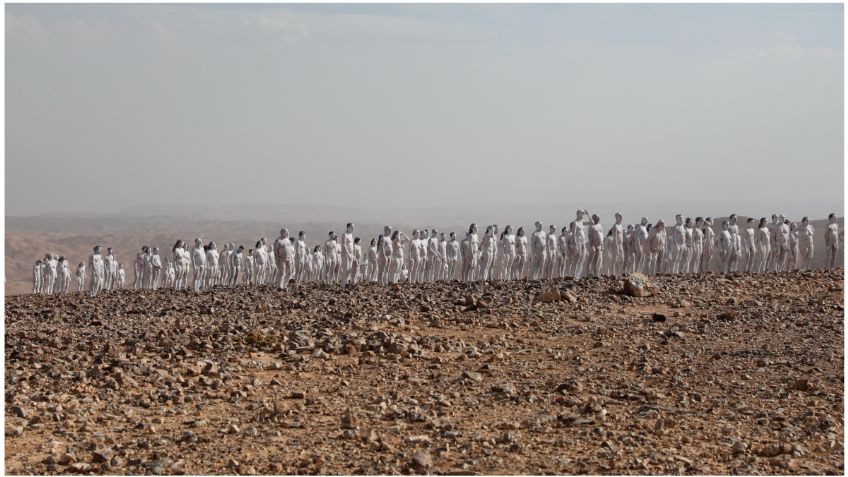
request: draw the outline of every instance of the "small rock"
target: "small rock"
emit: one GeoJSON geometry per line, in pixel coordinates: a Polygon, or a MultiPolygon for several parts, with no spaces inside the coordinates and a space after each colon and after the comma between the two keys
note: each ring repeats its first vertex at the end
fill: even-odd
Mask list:
{"type": "Polygon", "coordinates": [[[559,301],[562,299],[561,295],[559,291],[554,289],[549,289],[540,293],[536,296],[534,301],[544,303],[550,303],[559,301]]]}
{"type": "Polygon", "coordinates": [[[18,417],[22,418],[26,418],[28,417],[28,413],[25,408],[24,408],[20,406],[11,406],[9,409],[12,414],[18,417]]]}
{"type": "Polygon", "coordinates": [[[627,295],[638,298],[651,296],[653,287],[652,283],[648,277],[640,273],[632,273],[625,277],[624,284],[624,290],[627,295]]]}
{"type": "Polygon", "coordinates": [[[412,455],[412,465],[416,470],[421,471],[427,471],[433,466],[433,462],[431,457],[428,453],[424,452],[417,452],[412,455]]]}
{"type": "Polygon", "coordinates": [[[655,322],[664,322],[667,320],[667,316],[663,314],[659,313],[653,313],[652,316],[652,320],[655,322]]]}
{"type": "Polygon", "coordinates": [[[109,462],[112,457],[112,450],[103,448],[105,449],[98,449],[92,452],[92,462],[97,463],[102,463],[109,462]]]}
{"type": "Polygon", "coordinates": [[[349,410],[342,418],[341,423],[343,429],[355,429],[358,425],[358,421],[354,414],[349,410]]]}
{"type": "Polygon", "coordinates": [[[481,382],[483,378],[481,374],[482,373],[470,371],[464,371],[462,375],[462,378],[473,381],[477,382],[481,382]]]}

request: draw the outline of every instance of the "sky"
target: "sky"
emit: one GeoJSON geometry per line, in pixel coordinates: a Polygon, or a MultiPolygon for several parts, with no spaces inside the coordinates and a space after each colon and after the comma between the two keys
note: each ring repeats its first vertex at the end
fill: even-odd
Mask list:
{"type": "Polygon", "coordinates": [[[500,208],[540,204],[564,210],[569,218],[577,208],[628,208],[632,214],[671,213],[679,203],[706,216],[730,209],[755,216],[776,212],[823,217],[831,210],[842,214],[844,191],[843,6],[838,4],[592,5],[129,5],[5,5],[6,74],[6,216],[58,213],[114,213],[127,209],[250,204],[407,210],[463,210],[489,212],[500,208]]]}

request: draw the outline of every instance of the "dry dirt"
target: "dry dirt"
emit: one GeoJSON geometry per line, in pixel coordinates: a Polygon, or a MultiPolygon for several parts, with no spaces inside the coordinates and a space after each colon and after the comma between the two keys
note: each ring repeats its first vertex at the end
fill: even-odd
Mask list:
{"type": "Polygon", "coordinates": [[[6,473],[15,474],[93,473],[98,474],[390,474],[407,473],[460,474],[844,474],[843,274],[841,270],[776,274],[653,278],[653,296],[635,299],[624,294],[622,280],[613,278],[500,284],[364,285],[349,289],[313,284],[290,294],[263,289],[216,290],[212,293],[122,291],[93,298],[82,295],[6,297],[5,360],[6,473]],[[544,287],[553,289],[552,303],[535,300],[544,287]]]}

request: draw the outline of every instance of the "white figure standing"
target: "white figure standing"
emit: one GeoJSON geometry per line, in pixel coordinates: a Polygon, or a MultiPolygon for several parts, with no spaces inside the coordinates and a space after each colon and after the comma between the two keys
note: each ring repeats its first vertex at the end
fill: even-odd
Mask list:
{"type": "Polygon", "coordinates": [[[603,262],[603,242],[604,238],[599,216],[595,214],[591,215],[592,223],[588,228],[589,263],[588,276],[593,275],[599,277],[603,262]]]}
{"type": "Polygon", "coordinates": [[[86,267],[84,263],[80,262],[77,269],[76,273],[76,277],[78,282],[78,292],[84,292],[84,284],[86,276],[86,267]]]}
{"type": "Polygon", "coordinates": [[[101,255],[101,246],[95,246],[92,254],[89,258],[88,268],[91,272],[90,292],[91,296],[96,296],[98,292],[102,289],[104,277],[104,267],[101,255]]]}
{"type": "Polygon", "coordinates": [[[648,262],[645,268],[647,274],[652,274],[660,273],[663,268],[663,264],[666,247],[665,245],[667,237],[664,220],[660,219],[654,227],[647,226],[649,231],[649,235],[646,243],[648,255],[648,262]]]}
{"type": "Polygon", "coordinates": [[[827,253],[827,263],[829,268],[835,268],[838,249],[839,227],[835,213],[830,213],[828,216],[828,223],[825,230],[825,246],[827,253]]]}
{"type": "Polygon", "coordinates": [[[750,217],[746,221],[746,227],[743,233],[743,237],[742,241],[743,245],[743,249],[746,253],[744,271],[749,273],[753,271],[756,252],[756,231],[754,227],[754,218],[750,217]]]}
{"type": "Polygon", "coordinates": [[[814,250],[814,229],[809,220],[806,216],[802,218],[801,227],[799,233],[799,244],[802,269],[810,269],[814,250]]]}
{"type": "MultiPolygon", "coordinates": [[[[273,251],[278,272],[278,276],[276,285],[278,289],[283,290],[288,289],[288,283],[294,273],[294,246],[289,238],[289,234],[287,228],[282,228],[279,237],[274,243],[273,251]]],[[[335,247],[334,234],[331,233],[332,249],[335,253],[335,247]]]]}
{"type": "Polygon", "coordinates": [[[700,268],[702,272],[706,272],[710,270],[710,266],[715,240],[715,233],[713,229],[713,222],[710,217],[706,217],[704,221],[704,227],[702,231],[704,235],[702,256],[701,259],[701,266],[700,268]]]}
{"type": "Polygon", "coordinates": [[[535,230],[530,238],[530,248],[531,256],[530,261],[531,269],[530,278],[535,281],[544,278],[543,273],[546,261],[546,235],[543,229],[543,224],[539,221],[535,221],[535,230]]]}
{"type": "Polygon", "coordinates": [[[483,236],[481,246],[481,279],[484,281],[490,281],[493,279],[492,272],[496,250],[496,238],[494,234],[494,230],[492,226],[488,226],[483,236]]]}
{"type": "Polygon", "coordinates": [[[42,271],[43,269],[42,260],[37,260],[33,267],[33,289],[32,293],[37,294],[41,293],[42,287],[42,271]]]}
{"type": "Polygon", "coordinates": [[[116,276],[116,289],[123,289],[125,282],[125,272],[121,263],[117,263],[116,276]]]}

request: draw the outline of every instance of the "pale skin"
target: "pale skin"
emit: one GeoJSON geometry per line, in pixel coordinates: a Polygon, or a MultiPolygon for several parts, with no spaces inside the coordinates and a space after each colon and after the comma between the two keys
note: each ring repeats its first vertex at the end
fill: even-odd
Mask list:
{"type": "Polygon", "coordinates": [[[286,290],[290,281],[294,274],[294,246],[289,238],[289,233],[287,229],[283,228],[280,233],[280,235],[274,244],[274,254],[278,272],[276,287],[281,290],[286,290]]]}
{"type": "Polygon", "coordinates": [[[195,245],[191,253],[192,268],[194,272],[193,283],[193,287],[194,291],[201,291],[206,274],[206,265],[207,267],[205,251],[203,245],[202,240],[198,238],[195,241],[195,245]]]}
{"type": "Polygon", "coordinates": [[[550,279],[555,277],[555,270],[558,270],[558,252],[556,230],[555,226],[551,224],[546,239],[546,251],[547,259],[545,265],[544,277],[550,279]]]}
{"type": "Polygon", "coordinates": [[[447,279],[452,280],[456,278],[457,267],[460,260],[460,243],[456,240],[456,233],[450,232],[450,239],[447,244],[446,251],[448,266],[447,279]]]}
{"type": "Polygon", "coordinates": [[[615,213],[615,223],[612,228],[612,241],[611,266],[612,274],[620,274],[624,273],[625,256],[624,255],[624,230],[622,225],[623,217],[620,213],[615,213]]]}
{"type": "Polygon", "coordinates": [[[756,241],[758,248],[758,252],[759,260],[755,266],[755,270],[761,272],[765,272],[767,269],[769,257],[771,256],[771,233],[765,218],[762,218],[760,222],[759,226],[756,232],[756,241]]]}
{"type": "Polygon", "coordinates": [[[536,280],[543,278],[542,273],[544,269],[547,257],[546,242],[546,235],[543,229],[542,223],[537,221],[535,224],[535,230],[530,238],[531,264],[531,271],[530,275],[531,279],[536,280]]]}
{"type": "Polygon", "coordinates": [[[746,227],[743,234],[743,246],[746,253],[744,268],[745,271],[749,273],[753,271],[753,267],[756,253],[756,233],[754,221],[753,219],[749,218],[746,223],[746,227]]]}
{"type": "Polygon", "coordinates": [[[528,253],[528,239],[526,236],[523,228],[519,228],[516,234],[516,254],[513,266],[513,278],[517,280],[524,278],[524,272],[526,265],[526,260],[528,253]]]}
{"type": "Polygon", "coordinates": [[[387,284],[389,276],[389,265],[393,251],[390,236],[391,238],[392,231],[391,227],[385,225],[382,241],[380,244],[380,250],[381,252],[378,256],[378,279],[381,284],[387,284]]]}
{"type": "Polygon", "coordinates": [[[648,220],[646,217],[642,217],[640,223],[635,228],[635,236],[632,243],[635,263],[634,268],[636,272],[647,273],[646,267],[645,266],[647,262],[647,250],[648,252],[647,242],[649,235],[647,228],[648,220]]]}
{"type": "Polygon", "coordinates": [[[815,231],[808,218],[804,217],[802,220],[798,238],[801,263],[801,267],[808,270],[811,266],[811,262],[814,251],[814,237],[815,231]]]}
{"type": "Polygon", "coordinates": [[[352,274],[351,266],[353,266],[354,258],[354,238],[353,234],[354,228],[354,224],[348,223],[345,230],[342,234],[341,240],[340,269],[343,284],[344,283],[348,283],[352,274]]]}
{"type": "Polygon", "coordinates": [[[495,254],[495,248],[496,238],[495,238],[493,229],[491,226],[487,228],[482,240],[481,249],[482,253],[481,258],[482,267],[481,272],[481,277],[483,281],[489,281],[493,279],[492,274],[492,270],[495,254]]]}
{"type": "Polygon", "coordinates": [[[507,225],[501,237],[500,252],[501,250],[501,273],[500,277],[502,280],[506,280],[510,279],[513,272],[513,267],[516,255],[516,238],[510,225],[507,225]]]}
{"type": "Polygon", "coordinates": [[[600,218],[596,215],[592,215],[592,224],[587,228],[588,238],[589,266],[587,276],[599,276],[602,268],[603,260],[603,241],[604,239],[603,230],[600,224],[600,218]]]}
{"type": "Polygon", "coordinates": [[[89,258],[88,268],[91,272],[90,292],[91,296],[96,296],[98,292],[102,289],[104,276],[104,267],[101,255],[101,247],[95,247],[94,251],[89,258]]]}
{"type": "Polygon", "coordinates": [[[662,270],[665,251],[666,234],[664,221],[660,220],[655,227],[651,229],[647,240],[648,262],[646,268],[646,273],[653,274],[657,273],[662,270]]]}
{"type": "Polygon", "coordinates": [[[828,223],[825,230],[825,246],[827,253],[827,262],[829,268],[835,268],[838,249],[838,243],[839,227],[835,214],[829,214],[828,223]]]}
{"type": "Polygon", "coordinates": [[[715,234],[713,230],[713,221],[708,217],[704,222],[704,227],[702,230],[704,234],[703,249],[701,260],[701,271],[704,272],[709,271],[712,257],[713,246],[715,238],[715,234]]]}

